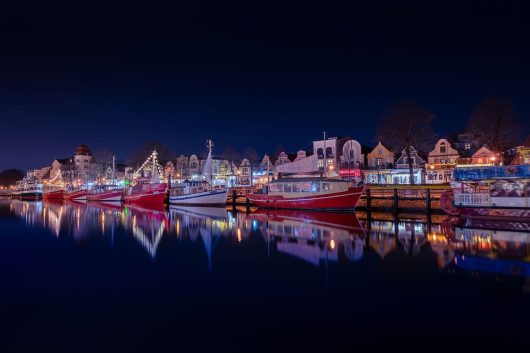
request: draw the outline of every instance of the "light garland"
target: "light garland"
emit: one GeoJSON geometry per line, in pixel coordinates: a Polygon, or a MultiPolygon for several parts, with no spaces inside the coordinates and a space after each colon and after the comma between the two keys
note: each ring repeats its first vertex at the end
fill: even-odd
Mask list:
{"type": "Polygon", "coordinates": [[[163,175],[162,168],[157,159],[158,154],[155,149],[152,154],[145,160],[141,167],[137,169],[134,173],[134,177],[136,178],[140,176],[140,172],[144,170],[148,164],[154,165],[160,177],[161,176],[163,175]]]}

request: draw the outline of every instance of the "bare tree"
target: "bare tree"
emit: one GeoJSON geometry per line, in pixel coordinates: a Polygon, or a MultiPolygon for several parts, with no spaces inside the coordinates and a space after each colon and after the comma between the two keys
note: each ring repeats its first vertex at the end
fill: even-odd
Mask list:
{"type": "Polygon", "coordinates": [[[259,156],[257,152],[254,148],[247,148],[243,153],[243,158],[244,158],[248,159],[251,163],[252,165],[252,162],[255,162],[259,160],[259,156]]]}
{"type": "Polygon", "coordinates": [[[501,152],[509,148],[514,146],[520,136],[521,127],[517,119],[517,114],[514,112],[512,104],[506,99],[495,97],[491,97],[478,104],[472,113],[468,125],[468,132],[472,133],[477,138],[481,145],[488,145],[494,152],[501,152]]]}
{"type": "Polygon", "coordinates": [[[169,161],[176,159],[176,154],[167,146],[159,142],[146,142],[143,146],[133,152],[129,157],[128,161],[130,165],[136,168],[140,166],[150,155],[155,149],[158,154],[158,159],[160,163],[164,164],[169,161]]]}
{"type": "Polygon", "coordinates": [[[411,146],[420,151],[427,151],[433,143],[436,137],[431,126],[435,116],[413,101],[402,100],[392,105],[383,116],[380,120],[376,135],[378,141],[381,141],[398,153],[404,150],[407,156],[410,176],[410,182],[414,185],[413,169],[413,165],[411,157],[411,146]]]}
{"type": "Polygon", "coordinates": [[[234,147],[230,146],[223,151],[223,157],[227,160],[228,160],[230,166],[230,170],[231,174],[235,174],[235,170],[233,170],[233,165],[235,164],[239,164],[240,158],[240,154],[234,147]]]}
{"type": "Polygon", "coordinates": [[[22,170],[16,169],[5,169],[7,170],[3,170],[0,174],[0,185],[6,187],[11,186],[16,184],[16,182],[24,178],[25,174],[22,170]]]}
{"type": "Polygon", "coordinates": [[[101,177],[105,174],[108,167],[112,165],[113,154],[107,150],[103,149],[99,149],[93,152],[93,162],[91,165],[91,176],[97,178],[101,177]]]}

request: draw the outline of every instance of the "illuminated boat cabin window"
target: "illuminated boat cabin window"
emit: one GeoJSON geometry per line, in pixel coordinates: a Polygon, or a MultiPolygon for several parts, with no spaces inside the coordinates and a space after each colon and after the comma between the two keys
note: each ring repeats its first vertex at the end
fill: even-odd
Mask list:
{"type": "Polygon", "coordinates": [[[279,192],[288,193],[293,192],[295,193],[312,192],[328,191],[333,190],[333,184],[329,182],[309,181],[304,181],[298,182],[291,181],[287,182],[277,182],[269,184],[269,192],[279,192]]]}

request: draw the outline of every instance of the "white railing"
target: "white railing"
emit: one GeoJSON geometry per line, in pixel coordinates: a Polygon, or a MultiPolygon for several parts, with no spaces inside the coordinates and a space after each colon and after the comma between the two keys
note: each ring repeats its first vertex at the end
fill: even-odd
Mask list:
{"type": "Polygon", "coordinates": [[[490,195],[486,193],[462,193],[454,195],[454,204],[458,206],[489,206],[491,203],[490,199],[490,195]]]}

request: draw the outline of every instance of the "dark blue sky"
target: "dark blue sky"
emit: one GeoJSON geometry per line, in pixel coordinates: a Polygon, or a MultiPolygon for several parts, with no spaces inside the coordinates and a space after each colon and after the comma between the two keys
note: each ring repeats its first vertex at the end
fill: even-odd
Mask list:
{"type": "Polygon", "coordinates": [[[81,143],[115,152],[122,160],[146,141],[161,141],[178,153],[202,152],[206,138],[214,139],[218,153],[230,145],[242,150],[252,146],[260,153],[275,150],[279,144],[292,151],[305,147],[325,129],[332,135],[349,135],[367,144],[372,144],[377,122],[390,103],[403,98],[415,100],[437,115],[436,130],[441,135],[464,127],[475,104],[491,95],[509,97],[524,122],[529,116],[530,50],[529,6],[522,2],[503,2],[471,1],[466,3],[373,1],[364,5],[323,2],[221,2],[191,1],[168,4],[150,1],[120,3],[70,2],[61,4],[27,3],[4,8],[0,16],[0,116],[2,127],[0,138],[0,170],[10,167],[30,168],[47,165],[56,157],[68,156],[81,143]]]}

